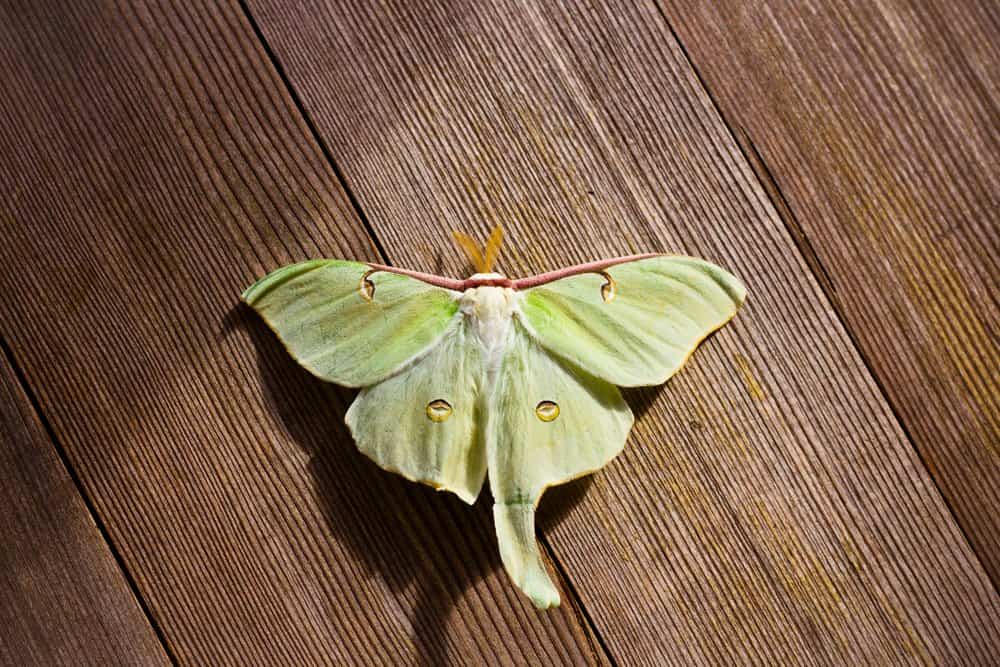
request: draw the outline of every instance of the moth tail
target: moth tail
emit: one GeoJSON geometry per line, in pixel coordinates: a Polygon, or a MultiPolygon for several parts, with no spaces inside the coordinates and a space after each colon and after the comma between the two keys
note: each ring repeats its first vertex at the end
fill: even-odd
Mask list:
{"type": "Polygon", "coordinates": [[[535,535],[535,503],[525,504],[494,504],[494,517],[500,552],[504,566],[513,581],[533,602],[538,609],[546,609],[559,606],[561,597],[548,575],[540,556],[535,535]]]}

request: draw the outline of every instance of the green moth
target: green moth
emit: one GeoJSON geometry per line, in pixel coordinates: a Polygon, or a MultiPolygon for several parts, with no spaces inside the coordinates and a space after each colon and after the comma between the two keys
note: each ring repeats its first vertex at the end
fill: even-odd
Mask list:
{"type": "Polygon", "coordinates": [[[494,518],[502,561],[512,579],[540,609],[559,605],[559,596],[542,563],[535,539],[535,508],[546,488],[598,470],[622,450],[634,418],[617,387],[660,385],[679,369],[702,340],[732,318],[745,298],[745,288],[734,276],[717,266],[692,257],[646,254],[599,261],[526,278],[512,279],[491,271],[503,235],[498,227],[482,250],[467,236],[455,234],[479,271],[468,279],[458,280],[370,263],[339,260],[311,260],[277,269],[246,290],[242,299],[259,312],[299,363],[322,380],[362,389],[346,413],[346,422],[359,448],[383,468],[474,502],[488,473],[494,501],[494,518]]]}

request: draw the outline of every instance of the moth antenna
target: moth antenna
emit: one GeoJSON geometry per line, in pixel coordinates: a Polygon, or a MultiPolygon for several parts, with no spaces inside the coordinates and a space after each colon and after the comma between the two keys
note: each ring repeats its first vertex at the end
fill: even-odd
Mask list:
{"type": "Polygon", "coordinates": [[[503,229],[498,223],[494,228],[484,248],[484,258],[485,273],[491,272],[498,256],[500,251],[503,239],[503,229]]]}
{"type": "Polygon", "coordinates": [[[484,268],[486,264],[483,254],[475,240],[462,232],[457,230],[452,232],[453,238],[456,243],[466,254],[475,269],[477,273],[488,273],[488,268],[484,268]]]}

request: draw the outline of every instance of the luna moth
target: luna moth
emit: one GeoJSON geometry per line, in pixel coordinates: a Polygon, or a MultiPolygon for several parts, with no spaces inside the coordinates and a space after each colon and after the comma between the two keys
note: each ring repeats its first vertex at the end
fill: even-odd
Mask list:
{"type": "Polygon", "coordinates": [[[385,469],[455,495],[472,505],[488,475],[494,501],[493,513],[501,560],[512,581],[541,609],[558,606],[560,598],[542,563],[535,537],[535,509],[545,489],[599,470],[622,450],[634,419],[618,388],[662,384],[682,366],[701,341],[732,318],[745,298],[745,288],[734,276],[712,263],[691,257],[646,253],[593,262],[525,278],[511,279],[491,271],[503,236],[498,226],[482,250],[469,236],[455,234],[478,272],[463,281],[374,263],[329,259],[305,261],[277,269],[248,288],[241,297],[263,317],[298,363],[322,380],[361,389],[344,418],[360,450],[385,469]]]}

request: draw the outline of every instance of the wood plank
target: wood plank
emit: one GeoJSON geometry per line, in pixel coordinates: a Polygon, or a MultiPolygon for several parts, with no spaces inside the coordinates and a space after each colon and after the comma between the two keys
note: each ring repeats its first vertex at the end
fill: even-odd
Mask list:
{"type": "Polygon", "coordinates": [[[4,93],[0,98],[0,183],[5,194],[0,251],[0,324],[81,480],[178,660],[200,664],[442,663],[446,660],[519,664],[601,662],[603,654],[570,604],[555,614],[539,614],[509,584],[499,565],[488,505],[470,510],[457,501],[383,473],[356,451],[342,422],[350,392],[329,390],[296,367],[258,319],[237,304],[240,292],[254,277],[287,262],[318,256],[378,258],[371,242],[237,3],[105,3],[100,9],[62,2],[32,2],[6,12],[0,30],[0,62],[4,93]]]}
{"type": "Polygon", "coordinates": [[[50,439],[6,356],[0,356],[0,507],[0,623],[3,639],[0,643],[0,665],[170,665],[169,657],[137,600],[50,439]]]}
{"type": "Polygon", "coordinates": [[[798,226],[829,279],[827,290],[995,584],[1000,583],[1000,353],[995,287],[1000,271],[1000,189],[997,72],[1000,67],[1000,16],[993,2],[807,2],[772,0],[741,9],[721,3],[690,3],[664,0],[661,4],[731,126],[744,129],[748,152],[758,151],[787,203],[789,223],[798,226]]]}
{"type": "Polygon", "coordinates": [[[614,658],[624,662],[811,664],[956,662],[982,660],[998,651],[998,601],[983,571],[760,185],[695,76],[656,7],[648,3],[449,2],[298,3],[252,0],[249,7],[391,257],[402,266],[457,275],[468,271],[444,239],[454,227],[482,237],[498,221],[507,226],[509,244],[501,265],[508,275],[522,275],[599,257],[646,250],[681,251],[715,260],[745,278],[751,294],[745,310],[697,353],[691,365],[663,389],[628,393],[640,416],[626,453],[597,477],[583,500],[561,524],[544,530],[614,658]]]}

